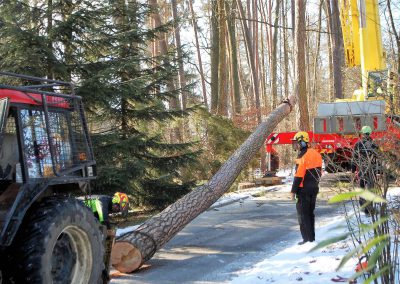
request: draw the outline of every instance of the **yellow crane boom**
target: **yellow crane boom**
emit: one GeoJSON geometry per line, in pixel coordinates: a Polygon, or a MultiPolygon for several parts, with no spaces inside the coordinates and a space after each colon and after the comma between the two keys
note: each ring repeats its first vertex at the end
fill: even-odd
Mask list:
{"type": "Polygon", "coordinates": [[[382,41],[378,1],[376,0],[340,0],[340,14],[344,44],[346,65],[350,67],[361,65],[362,83],[362,88],[354,92],[352,100],[362,101],[372,97],[376,98],[379,94],[370,91],[371,88],[376,91],[379,80],[382,80],[382,72],[388,68],[386,66],[385,53],[382,46],[382,41]]]}

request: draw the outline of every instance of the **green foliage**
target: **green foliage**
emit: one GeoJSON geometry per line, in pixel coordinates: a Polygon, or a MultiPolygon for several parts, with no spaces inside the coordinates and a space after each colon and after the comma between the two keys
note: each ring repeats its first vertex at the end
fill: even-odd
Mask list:
{"type": "MultiPolygon", "coordinates": [[[[343,235],[326,240],[318,244],[313,250],[317,249],[347,238],[349,236],[353,238],[354,248],[343,257],[336,270],[340,269],[351,259],[360,259],[364,256],[369,265],[363,270],[351,276],[351,280],[362,276],[365,280],[364,283],[371,283],[379,279],[384,283],[390,283],[395,276],[392,272],[397,258],[396,239],[392,234],[398,224],[391,222],[391,216],[388,212],[391,205],[383,196],[382,191],[380,187],[375,187],[374,189],[361,191],[357,190],[339,194],[330,199],[328,203],[335,203],[342,202],[344,206],[349,205],[356,210],[354,214],[347,216],[347,221],[349,232],[343,235]],[[359,210],[363,210],[368,209],[371,215],[367,220],[361,218],[359,210]],[[358,203],[358,198],[364,198],[367,202],[362,206],[353,206],[358,203]],[[390,241],[394,239],[394,244],[390,241]]],[[[377,182],[375,185],[380,186],[377,182]]]]}
{"type": "Polygon", "coordinates": [[[181,89],[174,87],[174,81],[177,77],[177,63],[174,49],[170,49],[168,54],[152,57],[148,50],[149,43],[156,40],[157,35],[164,36],[163,32],[170,31],[171,23],[152,30],[147,25],[151,11],[147,5],[132,1],[127,3],[119,1],[69,1],[53,0],[52,2],[42,1],[4,1],[0,8],[0,70],[71,81],[78,85],[77,94],[83,97],[91,131],[98,172],[98,178],[94,185],[96,190],[103,193],[112,193],[116,191],[125,191],[133,197],[133,203],[158,207],[164,207],[188,191],[193,185],[193,180],[182,178],[182,171],[196,161],[198,153],[193,147],[194,143],[185,143],[167,138],[169,129],[163,125],[190,114],[190,108],[185,112],[175,109],[167,108],[170,100],[177,97],[184,91],[189,92],[191,85],[181,89]]]}
{"type": "Polygon", "coordinates": [[[337,203],[349,200],[353,199],[351,198],[359,197],[363,198],[368,201],[373,202],[381,202],[385,204],[386,200],[379,196],[369,191],[361,190],[363,191],[352,191],[339,194],[336,195],[329,200],[328,203],[337,203]]]}
{"type": "MultiPolygon", "coordinates": [[[[203,109],[200,109],[192,115],[193,119],[192,123],[197,140],[199,140],[199,149],[202,149],[202,154],[199,159],[199,163],[195,165],[185,173],[192,175],[196,180],[203,181],[207,180],[214,175],[225,162],[242,143],[246,140],[250,133],[239,128],[234,125],[231,120],[220,116],[213,115],[203,109]]],[[[247,173],[243,171],[237,179],[233,187],[235,187],[236,183],[246,178],[247,173]]],[[[256,158],[251,163],[256,164],[256,158]]]]}

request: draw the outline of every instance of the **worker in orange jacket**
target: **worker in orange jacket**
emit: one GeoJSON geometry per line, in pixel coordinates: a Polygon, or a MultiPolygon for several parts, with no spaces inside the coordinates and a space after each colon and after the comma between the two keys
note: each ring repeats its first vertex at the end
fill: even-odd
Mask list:
{"type": "Polygon", "coordinates": [[[296,161],[296,170],[291,191],[291,195],[293,200],[297,197],[296,206],[301,233],[303,240],[297,244],[301,245],[307,242],[313,242],[315,239],[315,217],[314,213],[317,195],[319,191],[319,182],[321,174],[322,164],[322,158],[319,152],[309,146],[309,136],[307,132],[299,131],[294,137],[293,144],[295,148],[299,152],[296,161]]]}

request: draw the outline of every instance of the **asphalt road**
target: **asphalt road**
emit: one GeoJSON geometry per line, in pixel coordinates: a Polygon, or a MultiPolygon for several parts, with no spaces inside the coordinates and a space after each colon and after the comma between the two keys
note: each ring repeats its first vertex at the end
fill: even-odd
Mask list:
{"type": "MultiPolygon", "coordinates": [[[[134,283],[150,283],[154,284],[175,283],[223,283],[234,277],[237,271],[247,268],[260,261],[299,241],[300,237],[294,203],[286,197],[275,197],[271,201],[271,196],[267,195],[256,199],[248,199],[204,212],[193,221],[159,251],[140,269],[134,273],[113,278],[111,284],[134,283]]],[[[318,201],[316,212],[316,222],[323,220],[327,217],[339,214],[337,208],[322,201],[318,201]]],[[[316,239],[324,239],[317,234],[316,239]]]]}

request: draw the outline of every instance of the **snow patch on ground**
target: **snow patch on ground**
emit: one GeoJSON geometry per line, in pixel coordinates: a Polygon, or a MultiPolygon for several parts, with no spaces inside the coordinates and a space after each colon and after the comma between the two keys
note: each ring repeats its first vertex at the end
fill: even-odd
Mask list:
{"type": "MultiPolygon", "coordinates": [[[[317,243],[308,243],[301,245],[295,245],[284,250],[272,257],[264,260],[251,268],[243,270],[237,273],[237,277],[233,279],[230,283],[236,284],[257,283],[297,283],[301,280],[301,283],[330,283],[332,278],[343,277],[349,277],[353,274],[356,263],[355,259],[350,260],[339,272],[334,271],[338,266],[343,255],[350,251],[350,240],[348,239],[311,252],[310,251],[317,243]]],[[[343,221],[343,217],[336,217],[328,223],[321,227],[316,229],[316,238],[323,240],[340,235],[348,229],[342,227],[343,221]]]]}
{"type": "MultiPolygon", "coordinates": [[[[350,237],[349,238],[311,252],[310,250],[317,245],[314,243],[307,243],[303,245],[295,245],[281,251],[273,257],[269,257],[250,268],[237,272],[237,277],[233,278],[230,283],[235,284],[273,283],[307,283],[311,284],[320,283],[349,282],[345,280],[355,274],[355,268],[357,264],[357,259],[351,259],[338,271],[336,271],[341,260],[353,247],[350,237]]],[[[319,222],[320,226],[316,228],[316,239],[322,241],[334,237],[339,236],[348,231],[345,226],[344,216],[339,216],[332,219],[324,219],[319,222]]],[[[394,187],[389,189],[388,194],[388,201],[400,198],[400,187],[394,187]]],[[[371,221],[362,213],[362,222],[367,223],[371,221]]]]}

